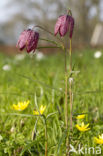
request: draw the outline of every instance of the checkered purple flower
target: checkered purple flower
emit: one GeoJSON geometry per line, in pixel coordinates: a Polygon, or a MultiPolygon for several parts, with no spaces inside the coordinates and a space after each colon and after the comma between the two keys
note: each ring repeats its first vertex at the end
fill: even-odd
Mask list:
{"type": "Polygon", "coordinates": [[[54,33],[56,37],[57,33],[59,33],[61,37],[65,36],[68,31],[69,31],[69,37],[72,38],[73,31],[74,27],[74,18],[72,16],[68,15],[63,15],[59,17],[56,23],[54,33]]]}
{"type": "Polygon", "coordinates": [[[27,29],[29,30],[25,30],[21,33],[18,41],[16,47],[20,47],[18,48],[22,51],[25,47],[28,54],[29,53],[32,51],[34,52],[37,47],[38,42],[39,38],[39,33],[34,31],[35,30],[27,29]]]}

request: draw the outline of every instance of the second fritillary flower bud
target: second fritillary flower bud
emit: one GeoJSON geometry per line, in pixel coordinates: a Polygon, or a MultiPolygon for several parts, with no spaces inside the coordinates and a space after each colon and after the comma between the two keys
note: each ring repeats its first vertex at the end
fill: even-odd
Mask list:
{"type": "Polygon", "coordinates": [[[68,15],[63,15],[59,17],[56,23],[54,33],[56,37],[57,33],[59,33],[61,37],[65,36],[68,31],[69,31],[69,37],[72,38],[73,31],[74,27],[74,18],[72,16],[68,15]]]}

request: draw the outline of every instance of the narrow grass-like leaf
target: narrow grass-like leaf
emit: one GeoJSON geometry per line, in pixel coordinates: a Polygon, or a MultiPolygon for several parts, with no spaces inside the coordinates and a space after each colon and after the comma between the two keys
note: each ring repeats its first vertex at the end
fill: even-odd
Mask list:
{"type": "Polygon", "coordinates": [[[59,141],[57,150],[57,154],[59,154],[60,147],[66,137],[67,133],[67,131],[64,131],[63,135],[62,136],[59,141]]]}
{"type": "Polygon", "coordinates": [[[23,155],[26,150],[30,150],[29,149],[35,142],[36,141],[32,141],[31,143],[24,148],[20,155],[20,156],[24,156],[23,155]]]}
{"type": "Polygon", "coordinates": [[[35,115],[25,114],[13,113],[1,113],[0,115],[2,115],[7,116],[5,115],[9,116],[7,115],[16,116],[31,117],[40,116],[41,117],[43,115],[35,115]]]}
{"type": "Polygon", "coordinates": [[[17,75],[27,79],[31,81],[39,83],[44,86],[50,89],[54,89],[60,92],[65,92],[59,89],[48,85],[38,80],[35,80],[27,76],[20,74],[16,73],[17,75]]]}
{"type": "Polygon", "coordinates": [[[37,97],[35,92],[35,94],[34,101],[37,109],[39,112],[39,108],[37,102],[37,97]]]}
{"type": "Polygon", "coordinates": [[[47,119],[53,115],[57,114],[59,112],[53,112],[55,113],[51,113],[47,115],[46,119],[47,119]]]}
{"type": "Polygon", "coordinates": [[[36,136],[36,131],[37,127],[38,117],[35,123],[34,128],[34,129],[32,133],[32,140],[34,140],[36,136]]]}

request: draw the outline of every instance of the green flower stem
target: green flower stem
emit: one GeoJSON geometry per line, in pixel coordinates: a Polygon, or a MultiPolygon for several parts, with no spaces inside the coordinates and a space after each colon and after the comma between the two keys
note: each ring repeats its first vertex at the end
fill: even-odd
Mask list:
{"type": "MultiPolygon", "coordinates": [[[[47,32],[53,36],[54,38],[54,33],[53,33],[49,31],[45,28],[42,27],[38,25],[35,26],[31,29],[35,29],[33,28],[37,27],[47,32]]],[[[63,42],[59,37],[55,36],[55,38],[57,38],[60,42],[64,43],[63,42]]]]}
{"type": "Polygon", "coordinates": [[[45,119],[45,156],[47,156],[47,124],[45,119]]]}
{"type": "Polygon", "coordinates": [[[38,39],[42,40],[52,43],[56,45],[58,45],[58,43],[52,40],[49,40],[44,38],[40,38],[38,39]]]}
{"type": "Polygon", "coordinates": [[[45,131],[45,156],[47,156],[48,147],[48,143],[47,132],[47,119],[44,114],[43,116],[42,114],[43,120],[44,118],[45,131]]]}
{"type": "Polygon", "coordinates": [[[78,145],[82,142],[80,141],[85,140],[81,137],[83,137],[83,133],[81,132],[78,138],[78,142],[76,143],[75,148],[78,148],[78,145]]]}
{"type": "Polygon", "coordinates": [[[67,54],[67,50],[65,49],[64,53],[65,51],[65,107],[64,111],[65,117],[65,126],[67,135],[66,136],[66,155],[68,155],[68,100],[67,102],[68,98],[68,94],[67,96],[68,92],[68,79],[67,66],[67,58],[66,60],[67,54]]]}
{"type": "Polygon", "coordinates": [[[43,38],[38,38],[41,40],[49,42],[57,46],[58,47],[60,47],[63,51],[64,49],[64,44],[62,43],[61,45],[59,42],[59,45],[56,41],[50,40],[43,38]]]}
{"type": "MultiPolygon", "coordinates": [[[[71,143],[72,135],[71,137],[72,133],[72,129],[73,131],[72,126],[72,111],[73,99],[72,86],[72,82],[69,78],[69,92],[70,106],[70,129],[69,140],[69,144],[71,143]]],[[[69,66],[70,78],[73,78],[71,77],[72,73],[72,41],[70,38],[70,43],[69,56],[69,66]]],[[[70,156],[70,153],[69,154],[70,156]]]]}
{"type": "Polygon", "coordinates": [[[62,47],[53,46],[55,47],[51,46],[40,46],[42,47],[37,47],[37,49],[48,48],[60,48],[62,47]]]}
{"type": "MultiPolygon", "coordinates": [[[[72,104],[73,100],[72,95],[73,94],[72,91],[72,83],[73,82],[69,81],[69,90],[70,104],[70,131],[72,131],[72,104]]],[[[69,68],[70,76],[72,72],[72,40],[70,38],[70,44],[69,57],[70,57],[69,68]]]]}

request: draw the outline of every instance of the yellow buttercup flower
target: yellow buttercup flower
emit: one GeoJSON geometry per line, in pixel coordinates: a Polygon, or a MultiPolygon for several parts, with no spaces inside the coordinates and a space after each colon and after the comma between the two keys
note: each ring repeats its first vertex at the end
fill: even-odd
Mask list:
{"type": "Polygon", "coordinates": [[[98,144],[103,144],[103,134],[101,134],[101,136],[100,134],[98,138],[96,137],[94,137],[94,141],[98,144]]]}
{"type": "Polygon", "coordinates": [[[84,119],[85,117],[85,115],[83,114],[81,115],[79,115],[75,118],[80,119],[84,119]]]}
{"type": "Polygon", "coordinates": [[[46,106],[41,105],[39,111],[34,110],[33,113],[35,115],[42,115],[44,112],[46,108],[46,106]]]}
{"type": "Polygon", "coordinates": [[[28,101],[20,102],[19,101],[17,105],[15,104],[14,103],[12,107],[14,110],[21,111],[22,111],[27,108],[30,102],[28,99],[28,101]]]}
{"type": "Polygon", "coordinates": [[[79,131],[84,132],[89,130],[91,129],[87,127],[89,127],[89,124],[85,125],[83,121],[80,126],[79,124],[78,126],[78,124],[75,126],[79,131]]]}

